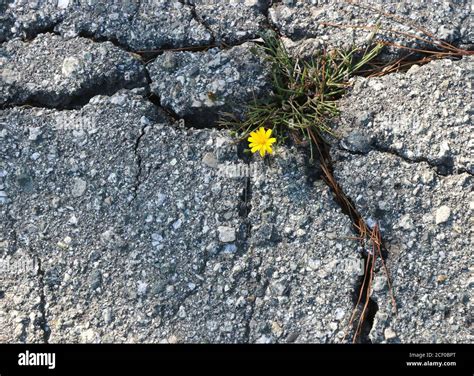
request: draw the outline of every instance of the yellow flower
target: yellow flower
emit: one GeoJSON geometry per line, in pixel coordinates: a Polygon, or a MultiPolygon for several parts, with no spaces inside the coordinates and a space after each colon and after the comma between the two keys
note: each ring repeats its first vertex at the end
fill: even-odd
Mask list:
{"type": "Polygon", "coordinates": [[[271,145],[276,142],[276,138],[271,138],[272,131],[271,129],[265,130],[265,127],[261,127],[256,131],[251,132],[248,139],[249,143],[249,148],[250,146],[252,153],[259,151],[262,158],[268,152],[270,155],[273,151],[271,145]]]}

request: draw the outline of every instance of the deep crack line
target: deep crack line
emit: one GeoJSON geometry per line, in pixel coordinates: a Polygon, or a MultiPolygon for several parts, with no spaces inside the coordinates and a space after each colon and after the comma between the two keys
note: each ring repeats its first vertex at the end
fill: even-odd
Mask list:
{"type": "MultiPolygon", "coordinates": [[[[349,328],[354,331],[354,341],[357,340],[361,343],[371,343],[369,336],[373,326],[373,321],[378,309],[376,302],[370,297],[371,280],[370,272],[376,262],[376,258],[370,257],[365,249],[360,254],[364,262],[364,274],[358,279],[354,288],[353,295],[354,310],[360,312],[356,319],[362,314],[364,315],[360,332],[359,334],[354,327],[349,328]],[[363,307],[367,302],[367,312],[363,312],[363,307]]],[[[350,198],[345,195],[341,188],[335,189],[327,181],[326,183],[333,192],[335,201],[341,209],[341,211],[349,217],[352,223],[354,233],[356,237],[360,236],[358,225],[362,225],[369,228],[365,221],[355,208],[350,198]]],[[[364,242],[369,241],[368,239],[363,239],[364,242]]]]}
{"type": "Polygon", "coordinates": [[[255,256],[252,248],[250,255],[248,266],[249,268],[246,277],[248,281],[252,281],[252,271],[256,271],[255,282],[255,287],[253,291],[251,296],[248,296],[247,301],[249,309],[247,314],[245,316],[245,325],[243,337],[243,343],[251,344],[252,329],[251,325],[255,314],[257,296],[256,292],[260,289],[265,292],[270,284],[270,280],[266,278],[261,286],[262,275],[259,271],[263,263],[263,259],[259,258],[260,261],[254,264],[255,256]]]}
{"type": "MultiPolygon", "coordinates": [[[[239,215],[242,219],[242,223],[239,230],[239,247],[241,255],[247,255],[250,247],[250,253],[247,259],[248,270],[246,274],[247,281],[252,281],[252,271],[259,270],[262,260],[256,264],[254,263],[255,257],[254,252],[254,248],[250,246],[250,239],[252,235],[252,224],[249,216],[252,210],[252,180],[251,157],[245,152],[246,146],[246,141],[241,141],[237,147],[237,154],[239,159],[246,165],[243,190],[239,198],[239,208],[238,206],[239,215]]],[[[245,316],[245,324],[243,338],[243,343],[250,343],[251,337],[251,323],[254,317],[256,298],[256,292],[258,288],[259,278],[260,274],[257,274],[253,295],[247,297],[247,301],[249,309],[245,316]]]]}
{"type": "MultiPolygon", "coordinates": [[[[366,343],[372,343],[369,336],[373,326],[375,316],[378,310],[378,305],[370,296],[372,285],[372,278],[377,272],[374,270],[378,260],[376,252],[371,256],[367,250],[360,252],[365,264],[364,274],[357,282],[353,292],[354,308],[353,316],[350,321],[351,327],[349,328],[353,334],[353,342],[366,343]]],[[[323,180],[332,191],[335,203],[339,206],[342,212],[350,218],[356,238],[364,237],[362,240],[364,246],[370,242],[374,242],[372,235],[375,230],[369,227],[363,217],[358,211],[352,199],[346,195],[342,188],[335,178],[333,171],[333,163],[330,153],[330,145],[319,140],[313,139],[320,154],[320,163],[323,174],[323,180]]],[[[382,238],[382,235],[378,231],[381,262],[386,272],[385,261],[388,256],[388,251],[382,238]]],[[[390,275],[387,276],[390,284],[390,275]]]]}
{"type": "Polygon", "coordinates": [[[380,144],[374,141],[371,145],[372,149],[367,152],[363,152],[352,150],[340,144],[339,150],[350,155],[361,156],[367,156],[372,151],[389,154],[398,158],[410,164],[426,163],[431,170],[439,177],[444,177],[456,175],[460,175],[466,173],[472,176],[474,173],[465,168],[461,167],[455,168],[453,160],[451,163],[443,162],[443,160],[437,162],[432,160],[427,157],[419,157],[411,158],[392,148],[380,144]]]}
{"type": "MultiPolygon", "coordinates": [[[[249,243],[252,230],[251,222],[248,217],[252,207],[250,202],[252,197],[251,190],[250,165],[250,161],[245,161],[247,165],[247,171],[249,175],[245,179],[245,185],[240,200],[239,214],[243,219],[243,223],[239,232],[241,236],[240,246],[243,248],[241,253],[246,255],[249,248],[249,243]]],[[[250,309],[249,310],[248,317],[246,317],[244,333],[244,343],[250,343],[251,331],[251,322],[252,322],[255,310],[256,297],[255,294],[248,301],[250,309]]],[[[253,246],[250,251],[249,264],[249,269],[247,275],[248,280],[251,280],[252,269],[259,270],[260,265],[253,265],[254,255],[253,246]]],[[[258,282],[257,280],[255,290],[258,288],[258,282]]]]}
{"type": "MultiPolygon", "coordinates": [[[[62,16],[57,20],[50,24],[43,27],[39,27],[30,31],[27,29],[23,30],[22,35],[15,35],[5,36],[4,34],[4,39],[0,42],[0,46],[9,42],[9,41],[17,38],[24,42],[31,42],[40,35],[49,33],[60,36],[60,32],[56,31],[56,27],[60,25],[64,21],[64,17],[62,16]]],[[[5,23],[5,18],[1,20],[5,23]]]]}
{"type": "Polygon", "coordinates": [[[134,177],[133,187],[132,185],[133,194],[132,198],[129,203],[129,206],[134,202],[138,195],[138,191],[140,187],[143,169],[142,165],[143,161],[142,157],[139,151],[141,139],[147,134],[147,129],[151,127],[150,123],[142,126],[139,134],[135,141],[135,143],[133,147],[133,151],[136,162],[136,166],[137,170],[134,177]]]}
{"type": "Polygon", "coordinates": [[[209,43],[211,45],[215,43],[216,39],[215,33],[214,32],[204,20],[198,15],[196,11],[195,4],[191,2],[187,2],[186,0],[179,0],[183,5],[188,7],[190,10],[192,17],[196,22],[204,27],[209,33],[211,37],[211,39],[209,43]]]}
{"type": "Polygon", "coordinates": [[[38,308],[39,308],[40,316],[37,322],[43,333],[43,339],[44,343],[48,344],[51,333],[51,330],[49,326],[48,321],[46,310],[46,298],[44,290],[45,290],[45,283],[44,279],[45,277],[45,273],[42,267],[42,263],[40,257],[35,254],[34,259],[37,269],[37,275],[40,292],[40,302],[38,308]]]}
{"type": "Polygon", "coordinates": [[[30,42],[32,41],[40,35],[50,33],[56,35],[60,35],[60,33],[55,30],[57,26],[58,26],[63,22],[63,18],[61,18],[61,19],[46,27],[35,30],[35,32],[29,35],[26,32],[26,34],[22,39],[21,37],[22,41],[26,42],[30,42]]]}
{"type": "Polygon", "coordinates": [[[55,104],[47,103],[37,99],[40,95],[36,94],[30,95],[28,99],[19,103],[7,103],[0,105],[0,110],[5,110],[20,107],[46,109],[50,109],[59,111],[78,110],[89,104],[90,100],[97,96],[106,96],[111,97],[113,96],[122,90],[126,90],[143,89],[148,90],[149,86],[146,82],[138,86],[134,84],[130,86],[128,85],[113,85],[117,82],[108,82],[105,80],[101,80],[93,87],[83,89],[80,93],[76,93],[65,97],[68,98],[60,103],[55,104]]]}
{"type": "Polygon", "coordinates": [[[393,155],[403,160],[408,163],[412,164],[421,163],[426,163],[438,176],[442,176],[459,175],[465,173],[472,175],[474,175],[473,173],[464,168],[454,168],[454,162],[450,163],[436,162],[426,157],[421,157],[411,158],[403,154],[392,148],[388,147],[375,143],[373,146],[376,151],[393,155]]]}

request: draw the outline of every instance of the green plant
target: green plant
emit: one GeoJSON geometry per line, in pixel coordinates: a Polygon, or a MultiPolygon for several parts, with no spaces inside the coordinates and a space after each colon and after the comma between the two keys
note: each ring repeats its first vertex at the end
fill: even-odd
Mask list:
{"type": "Polygon", "coordinates": [[[313,158],[313,142],[315,138],[324,140],[324,135],[333,133],[327,121],[338,114],[337,101],[348,86],[349,78],[380,53],[382,45],[378,44],[374,47],[363,50],[355,47],[349,51],[335,50],[330,52],[324,51],[309,60],[304,60],[290,56],[281,40],[272,33],[263,35],[264,43],[262,47],[266,53],[270,64],[273,93],[270,97],[263,99],[256,99],[250,104],[242,121],[231,114],[227,113],[222,114],[220,124],[234,129],[236,136],[242,139],[261,127],[272,129],[273,134],[280,142],[289,136],[299,141],[307,140],[311,149],[311,158],[313,158]]]}

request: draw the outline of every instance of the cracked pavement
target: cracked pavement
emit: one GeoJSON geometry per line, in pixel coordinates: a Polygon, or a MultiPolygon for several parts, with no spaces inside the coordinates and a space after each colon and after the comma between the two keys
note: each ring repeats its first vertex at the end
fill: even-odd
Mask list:
{"type": "MultiPolygon", "coordinates": [[[[319,6],[302,1],[243,1],[227,5],[200,0],[185,1],[102,3],[88,5],[66,1],[36,7],[33,2],[9,1],[0,7],[0,342],[51,343],[77,342],[204,343],[347,342],[356,289],[364,273],[364,251],[356,240],[350,217],[344,213],[319,175],[308,176],[308,157],[298,148],[280,145],[271,159],[246,158],[228,130],[215,129],[218,110],[240,113],[253,98],[270,95],[268,65],[256,49],[258,32],[275,28],[293,52],[338,46],[352,39],[363,44],[370,31],[330,28],[323,23],[359,22],[367,18],[376,23],[373,12],[336,1],[319,6]]],[[[370,227],[379,222],[388,254],[387,260],[399,312],[394,315],[384,274],[378,271],[371,297],[378,307],[365,340],[373,342],[472,342],[472,233],[472,123],[470,75],[472,56],[453,61],[445,59],[379,78],[354,78],[352,87],[340,101],[340,114],[333,127],[341,136],[330,150],[335,178],[370,227]]],[[[412,11],[427,19],[427,29],[462,48],[473,46],[466,25],[466,8],[417,3],[390,7],[389,11],[401,17],[412,11]]],[[[419,47],[425,46],[420,40],[406,40],[380,30],[380,38],[419,47]]],[[[396,50],[386,48],[385,58],[396,55],[396,50]]],[[[390,20],[387,25],[410,31],[390,20]]]]}

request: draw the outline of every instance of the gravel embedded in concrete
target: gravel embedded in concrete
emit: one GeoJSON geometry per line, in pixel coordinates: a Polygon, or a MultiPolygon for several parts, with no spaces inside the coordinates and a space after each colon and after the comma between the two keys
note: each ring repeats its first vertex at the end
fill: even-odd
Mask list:
{"type": "Polygon", "coordinates": [[[223,50],[216,48],[201,52],[182,52],[168,51],[161,55],[148,66],[151,80],[151,91],[161,98],[159,103],[192,124],[207,125],[216,119],[219,111],[230,111],[236,113],[242,112],[246,105],[254,99],[269,93],[269,71],[262,52],[256,44],[246,43],[242,45],[223,50]]]}
{"type": "MultiPolygon", "coordinates": [[[[249,157],[228,131],[214,129],[220,112],[227,111],[242,117],[249,102],[271,95],[269,65],[258,45],[260,32],[276,28],[291,54],[306,58],[327,48],[367,45],[372,27],[381,24],[376,39],[417,48],[433,48],[432,44],[400,33],[423,34],[407,21],[401,24],[359,6],[370,2],[252,0],[225,2],[199,0],[102,2],[6,0],[0,6],[0,342],[51,343],[131,342],[136,343],[339,343],[353,340],[348,324],[364,271],[363,253],[348,216],[342,212],[316,166],[310,165],[300,148],[279,144],[270,158],[249,157]]],[[[354,78],[353,86],[338,104],[342,114],[334,120],[334,131],[340,134],[331,151],[335,178],[370,227],[380,223],[399,314],[394,314],[384,270],[377,270],[371,294],[374,319],[366,321],[361,340],[376,343],[473,342],[471,318],[472,258],[472,178],[470,86],[471,56],[456,60],[441,60],[378,78],[354,78]]],[[[384,11],[419,22],[438,37],[462,48],[472,48],[468,5],[438,1],[385,4],[384,11]]],[[[407,51],[387,46],[381,56],[385,59],[398,58],[407,51]]]]}
{"type": "Polygon", "coordinates": [[[473,338],[470,328],[470,313],[471,307],[469,289],[472,285],[472,252],[471,240],[473,235],[471,222],[473,196],[472,191],[473,177],[466,173],[448,176],[439,176],[426,162],[408,163],[394,155],[371,150],[367,155],[355,155],[340,151],[334,152],[335,164],[335,176],[348,196],[352,198],[357,208],[369,224],[379,223],[388,251],[387,265],[392,279],[394,294],[398,307],[398,314],[393,313],[386,278],[382,270],[377,272],[372,297],[378,305],[374,325],[369,336],[373,342],[434,343],[472,342],[473,338]]]}
{"type": "Polygon", "coordinates": [[[260,33],[266,28],[267,24],[265,14],[269,3],[265,0],[248,0],[240,2],[218,2],[220,1],[211,2],[208,0],[192,0],[188,3],[192,3],[196,14],[199,18],[212,32],[217,43],[235,44],[247,40],[258,37],[260,33]]]}
{"type": "Polygon", "coordinates": [[[414,66],[406,73],[397,73],[379,78],[357,78],[353,83],[353,89],[340,102],[341,116],[337,120],[337,130],[343,137],[339,145],[352,152],[365,153],[371,149],[387,150],[410,160],[425,160],[437,168],[438,173],[447,174],[461,171],[474,172],[472,152],[470,148],[472,122],[471,99],[467,94],[470,89],[469,75],[474,61],[473,57],[465,57],[458,61],[444,60],[435,61],[421,67],[414,66]]]}
{"type": "Polygon", "coordinates": [[[0,43],[13,38],[31,39],[40,33],[53,30],[54,28],[63,18],[65,10],[61,4],[65,1],[59,1],[59,6],[52,1],[47,1],[7,0],[0,3],[0,43]]]}
{"type": "Polygon", "coordinates": [[[98,40],[108,40],[113,41],[130,50],[136,51],[209,45],[213,39],[206,27],[194,18],[191,7],[183,4],[179,1],[167,0],[165,1],[157,1],[139,2],[131,1],[123,3],[111,4],[100,3],[91,5],[86,4],[72,5],[68,8],[63,21],[57,26],[56,30],[67,38],[82,35],[86,35],[98,40]]]}
{"type": "Polygon", "coordinates": [[[37,263],[34,257],[24,248],[16,248],[15,240],[11,233],[15,223],[6,219],[2,214],[2,228],[0,232],[0,269],[1,273],[0,278],[0,343],[40,343],[44,341],[44,329],[41,308],[42,303],[40,283],[37,271],[37,263]]]}
{"type": "Polygon", "coordinates": [[[345,215],[334,201],[330,189],[320,180],[310,182],[305,172],[305,160],[297,150],[281,147],[273,159],[255,162],[255,172],[251,181],[252,186],[251,209],[249,216],[251,231],[248,241],[255,272],[259,281],[255,296],[252,319],[250,323],[251,342],[262,343],[286,342],[307,343],[339,343],[349,341],[352,337],[348,325],[352,313],[354,292],[359,280],[363,274],[364,266],[360,253],[358,242],[353,239],[354,235],[349,217],[345,215]]]}
{"type": "MultiPolygon", "coordinates": [[[[362,271],[356,242],[347,239],[351,233],[349,220],[339,211],[326,187],[311,188],[307,183],[302,160],[295,160],[293,151],[282,151],[269,169],[260,161],[247,165],[238,158],[236,146],[226,133],[213,130],[185,130],[171,124],[163,114],[138,95],[123,90],[111,97],[98,96],[80,110],[8,109],[2,113],[2,149],[6,158],[2,165],[2,187],[6,194],[1,216],[11,219],[11,231],[4,237],[17,239],[17,247],[24,247],[28,256],[40,259],[48,342],[340,342],[352,305],[353,286],[362,271]],[[336,279],[339,287],[337,295],[331,288],[336,279]],[[329,319],[336,312],[339,319],[329,319]]],[[[9,335],[8,340],[29,341],[36,326],[25,328],[27,334],[9,335]]],[[[39,313],[28,306],[27,300],[19,300],[17,310],[39,313]]],[[[6,284],[6,305],[11,306],[13,286],[6,284]]],[[[40,289],[40,281],[34,276],[31,288],[40,289]]]]}
{"type": "Polygon", "coordinates": [[[4,44],[0,49],[0,60],[2,64],[0,87],[1,98],[0,105],[15,105],[30,104],[49,107],[66,107],[85,103],[93,96],[99,94],[110,94],[123,88],[130,89],[147,85],[144,65],[135,57],[116,47],[111,42],[95,43],[88,39],[80,38],[65,40],[62,37],[48,33],[40,35],[30,42],[24,42],[18,39],[12,40],[4,44]]]}
{"type": "MultiPolygon", "coordinates": [[[[271,21],[284,37],[289,38],[288,45],[308,56],[322,47],[339,48],[348,48],[352,46],[364,46],[376,31],[375,39],[413,48],[420,48],[430,46],[430,44],[420,39],[431,39],[412,24],[419,25],[437,38],[462,47],[472,46],[473,40],[469,25],[469,5],[465,3],[461,5],[454,5],[443,1],[386,3],[383,7],[384,16],[366,7],[379,8],[381,7],[368,1],[356,2],[351,3],[337,0],[316,4],[303,0],[282,1],[269,8],[269,17],[271,21]],[[290,41],[301,41],[295,47],[290,41]],[[407,37],[406,33],[417,36],[415,38],[407,37]]],[[[387,55],[397,55],[403,51],[392,48],[387,48],[387,55]]]]}
{"type": "Polygon", "coordinates": [[[466,291],[472,283],[471,241],[472,231],[469,221],[472,216],[472,157],[469,152],[471,115],[469,98],[465,94],[471,89],[467,79],[473,59],[466,57],[458,61],[444,60],[432,62],[421,67],[414,66],[406,73],[396,73],[380,78],[356,79],[352,90],[340,102],[341,116],[336,120],[337,130],[342,136],[338,146],[333,148],[334,173],[338,182],[369,225],[380,224],[388,252],[387,264],[393,281],[394,293],[398,306],[398,314],[393,314],[386,276],[381,270],[377,274],[372,297],[379,306],[369,338],[374,342],[472,342],[469,326],[470,296],[466,291]]]}

